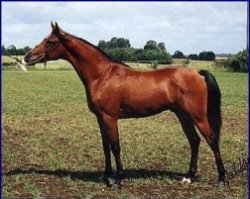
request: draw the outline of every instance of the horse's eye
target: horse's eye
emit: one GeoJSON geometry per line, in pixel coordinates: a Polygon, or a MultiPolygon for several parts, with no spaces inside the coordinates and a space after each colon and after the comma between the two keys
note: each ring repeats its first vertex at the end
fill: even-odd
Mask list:
{"type": "Polygon", "coordinates": [[[47,41],[46,46],[47,47],[48,47],[54,44],[56,42],[52,41],[47,41]]]}

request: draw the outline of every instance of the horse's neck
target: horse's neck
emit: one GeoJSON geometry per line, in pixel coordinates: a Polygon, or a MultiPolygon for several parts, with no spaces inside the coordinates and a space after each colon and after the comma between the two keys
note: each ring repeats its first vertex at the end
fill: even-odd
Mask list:
{"type": "Polygon", "coordinates": [[[101,76],[102,73],[107,70],[108,67],[110,67],[109,63],[113,62],[100,51],[89,44],[75,38],[65,43],[64,46],[67,49],[68,53],[67,59],[73,66],[81,79],[85,85],[88,85],[96,79],[101,76]]]}

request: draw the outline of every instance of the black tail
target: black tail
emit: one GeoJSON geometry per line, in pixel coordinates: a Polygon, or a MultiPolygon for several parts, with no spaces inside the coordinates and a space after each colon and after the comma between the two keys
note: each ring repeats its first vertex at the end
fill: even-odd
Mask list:
{"type": "Polygon", "coordinates": [[[205,77],[205,81],[207,86],[208,96],[207,105],[207,109],[208,121],[214,133],[213,141],[218,142],[219,142],[220,136],[220,132],[222,124],[221,111],[221,95],[220,90],[215,78],[212,74],[205,70],[201,70],[200,69],[199,74],[205,77]]]}

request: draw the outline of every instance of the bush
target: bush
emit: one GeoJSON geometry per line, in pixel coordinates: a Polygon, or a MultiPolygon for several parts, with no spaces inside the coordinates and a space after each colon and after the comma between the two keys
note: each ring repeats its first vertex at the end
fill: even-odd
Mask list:
{"type": "Polygon", "coordinates": [[[243,49],[245,50],[239,52],[235,55],[231,57],[226,61],[224,65],[228,70],[236,72],[248,72],[248,53],[247,49],[243,49]]]}
{"type": "Polygon", "coordinates": [[[184,54],[183,53],[183,52],[176,50],[178,51],[175,51],[173,56],[171,57],[176,58],[185,58],[184,54]]]}
{"type": "Polygon", "coordinates": [[[199,54],[199,60],[212,61],[214,61],[216,56],[215,55],[212,51],[204,51],[200,53],[199,54]]]}
{"type": "Polygon", "coordinates": [[[184,60],[183,63],[183,67],[187,67],[190,62],[189,58],[188,58],[184,60]]]}
{"type": "Polygon", "coordinates": [[[160,61],[152,61],[150,67],[153,69],[157,69],[159,62],[160,61]]]}
{"type": "Polygon", "coordinates": [[[198,60],[199,58],[197,54],[191,54],[187,57],[190,59],[194,60],[198,60]]]}
{"type": "Polygon", "coordinates": [[[134,55],[134,49],[128,48],[115,48],[113,49],[105,50],[106,52],[113,60],[118,61],[133,61],[135,60],[134,55]]]}

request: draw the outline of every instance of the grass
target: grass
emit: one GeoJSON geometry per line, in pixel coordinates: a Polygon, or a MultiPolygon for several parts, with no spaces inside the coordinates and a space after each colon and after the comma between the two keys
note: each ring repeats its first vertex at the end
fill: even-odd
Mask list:
{"type": "MultiPolygon", "coordinates": [[[[46,66],[42,63],[34,65],[35,66],[28,66],[29,71],[30,70],[35,70],[33,69],[40,70],[46,69],[49,70],[72,70],[72,66],[67,62],[63,60],[56,60],[58,61],[53,61],[47,62],[46,66]]],[[[193,68],[198,70],[201,69],[206,69],[216,71],[226,71],[226,69],[224,68],[219,68],[215,66],[214,62],[210,61],[193,60],[189,60],[189,64],[188,64],[184,67],[188,67],[193,68]]],[[[127,64],[138,70],[147,70],[151,67],[151,63],[134,63],[128,62],[127,64]]],[[[169,65],[161,64],[158,65],[158,68],[162,68],[168,66],[184,66],[184,63],[186,59],[173,59],[173,63],[169,65]]],[[[2,56],[2,62],[13,62],[16,60],[10,59],[12,58],[6,56],[2,56]]],[[[22,59],[23,56],[18,56],[19,59],[22,59]]],[[[13,69],[13,68],[14,67],[10,68],[13,69]]]]}
{"type": "MultiPolygon", "coordinates": [[[[2,112],[3,128],[2,134],[3,140],[3,197],[30,197],[37,198],[41,197],[50,198],[62,197],[67,198],[169,198],[177,197],[184,198],[197,198],[201,197],[224,198],[228,197],[246,198],[248,193],[247,186],[247,172],[239,173],[235,178],[230,180],[230,186],[222,187],[217,186],[217,174],[212,153],[203,139],[200,148],[197,178],[191,185],[181,184],[180,180],[188,170],[190,151],[188,143],[178,121],[171,112],[165,112],[150,118],[120,120],[119,124],[122,152],[122,160],[128,176],[123,182],[123,188],[118,191],[113,191],[107,188],[100,181],[102,174],[104,162],[100,134],[95,117],[89,112],[86,101],[86,96],[81,83],[74,70],[31,70],[26,73],[10,70],[4,70],[2,75],[3,81],[3,108],[2,112]]],[[[239,157],[247,158],[248,134],[248,75],[243,73],[233,73],[221,71],[213,71],[222,91],[222,103],[223,125],[221,140],[221,150],[225,165],[231,173],[233,163],[237,163],[239,157]]],[[[53,63],[60,69],[62,62],[53,63]]],[[[141,66],[144,71],[145,66],[141,66]]]]}

